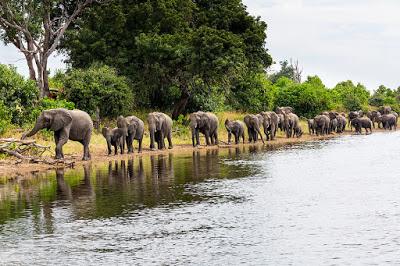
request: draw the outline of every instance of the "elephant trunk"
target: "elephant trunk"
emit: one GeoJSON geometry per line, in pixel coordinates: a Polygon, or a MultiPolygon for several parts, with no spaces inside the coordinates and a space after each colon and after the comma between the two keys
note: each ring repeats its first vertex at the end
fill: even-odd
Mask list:
{"type": "Polygon", "coordinates": [[[192,128],[191,132],[192,130],[192,144],[194,148],[196,145],[195,141],[196,135],[196,128],[192,128]]]}
{"type": "Polygon", "coordinates": [[[36,123],[34,127],[31,131],[26,134],[23,135],[23,139],[27,138],[25,137],[30,137],[36,134],[39,130],[43,129],[43,126],[40,125],[39,121],[37,122],[36,123]]]}
{"type": "Polygon", "coordinates": [[[150,129],[150,148],[153,149],[155,148],[155,129],[150,129]]]}

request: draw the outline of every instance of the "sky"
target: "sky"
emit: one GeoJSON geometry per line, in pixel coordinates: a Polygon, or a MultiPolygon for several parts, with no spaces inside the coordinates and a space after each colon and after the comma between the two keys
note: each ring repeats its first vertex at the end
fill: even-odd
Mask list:
{"type": "MultiPolygon", "coordinates": [[[[366,85],[369,90],[374,90],[381,84],[393,88],[400,86],[399,76],[400,72],[400,55],[399,51],[400,37],[400,17],[398,13],[400,9],[400,1],[396,0],[243,0],[251,15],[258,16],[268,23],[266,46],[269,50],[275,62],[291,58],[298,61],[303,70],[303,76],[312,75],[318,75],[328,87],[332,87],[339,82],[345,80],[352,80],[366,85]]],[[[22,54],[17,51],[12,45],[6,47],[0,43],[0,63],[15,65],[20,73],[28,75],[26,64],[22,54]]],[[[63,57],[59,55],[50,59],[49,64],[50,71],[54,73],[55,69],[64,69],[65,65],[62,62],[63,57]]],[[[272,67],[277,70],[277,65],[272,67]]]]}

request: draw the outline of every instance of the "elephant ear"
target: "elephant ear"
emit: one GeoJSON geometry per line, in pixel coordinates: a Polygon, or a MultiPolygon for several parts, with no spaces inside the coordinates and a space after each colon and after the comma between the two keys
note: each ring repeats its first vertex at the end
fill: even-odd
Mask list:
{"type": "Polygon", "coordinates": [[[50,125],[50,129],[54,131],[58,131],[67,126],[72,122],[72,117],[68,110],[64,109],[56,109],[51,112],[52,116],[52,121],[50,125]]]}
{"type": "Polygon", "coordinates": [[[102,129],[102,135],[107,139],[109,135],[109,130],[110,132],[109,128],[105,127],[103,128],[102,129]]]}

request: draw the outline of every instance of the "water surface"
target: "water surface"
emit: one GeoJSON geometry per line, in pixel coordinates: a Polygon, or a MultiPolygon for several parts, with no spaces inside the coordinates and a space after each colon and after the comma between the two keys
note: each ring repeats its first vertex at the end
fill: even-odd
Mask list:
{"type": "Polygon", "coordinates": [[[273,150],[259,146],[193,152],[189,154],[171,154],[137,157],[123,161],[112,161],[97,168],[89,165],[71,170],[58,170],[29,179],[0,179],[0,264],[13,265],[69,264],[80,265],[154,264],[235,265],[309,265],[400,264],[400,133],[375,133],[369,136],[346,136],[329,140],[299,144],[273,150]]]}

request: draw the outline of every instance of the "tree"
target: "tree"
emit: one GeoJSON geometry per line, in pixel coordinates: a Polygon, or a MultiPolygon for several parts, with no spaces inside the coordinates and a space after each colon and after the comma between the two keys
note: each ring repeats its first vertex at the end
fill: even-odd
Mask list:
{"type": "Polygon", "coordinates": [[[35,0],[0,0],[0,38],[7,44],[11,43],[24,54],[29,70],[30,79],[35,80],[39,88],[41,97],[48,96],[49,92],[48,74],[47,67],[48,59],[58,46],[60,41],[69,25],[78,18],[85,9],[95,2],[99,2],[102,0],[81,0],[75,1],[45,0],[41,1],[35,0]]]}
{"type": "Polygon", "coordinates": [[[368,100],[370,96],[369,92],[364,85],[360,84],[354,85],[352,81],[348,80],[349,81],[344,81],[337,84],[332,90],[332,96],[336,105],[336,109],[344,109],[352,111],[363,109],[363,110],[367,109],[368,105],[368,100]]]}
{"type": "Polygon", "coordinates": [[[279,71],[270,75],[269,79],[274,83],[278,81],[280,77],[285,77],[297,83],[301,83],[302,74],[303,70],[301,69],[299,65],[298,60],[294,61],[291,58],[289,62],[288,60],[280,61],[279,63],[281,67],[279,71]]]}
{"type": "Polygon", "coordinates": [[[271,64],[272,60],[265,47],[266,31],[266,23],[248,14],[241,0],[206,1],[202,0],[159,0],[129,1],[117,0],[102,8],[94,7],[85,17],[78,21],[68,31],[64,40],[63,49],[68,58],[68,62],[74,67],[85,67],[94,62],[101,62],[117,69],[120,74],[126,76],[131,80],[139,106],[160,109],[172,109],[172,115],[174,119],[187,110],[187,104],[197,95],[205,95],[211,91],[217,91],[221,94],[229,92],[236,81],[249,72],[261,72],[271,64]]]}

